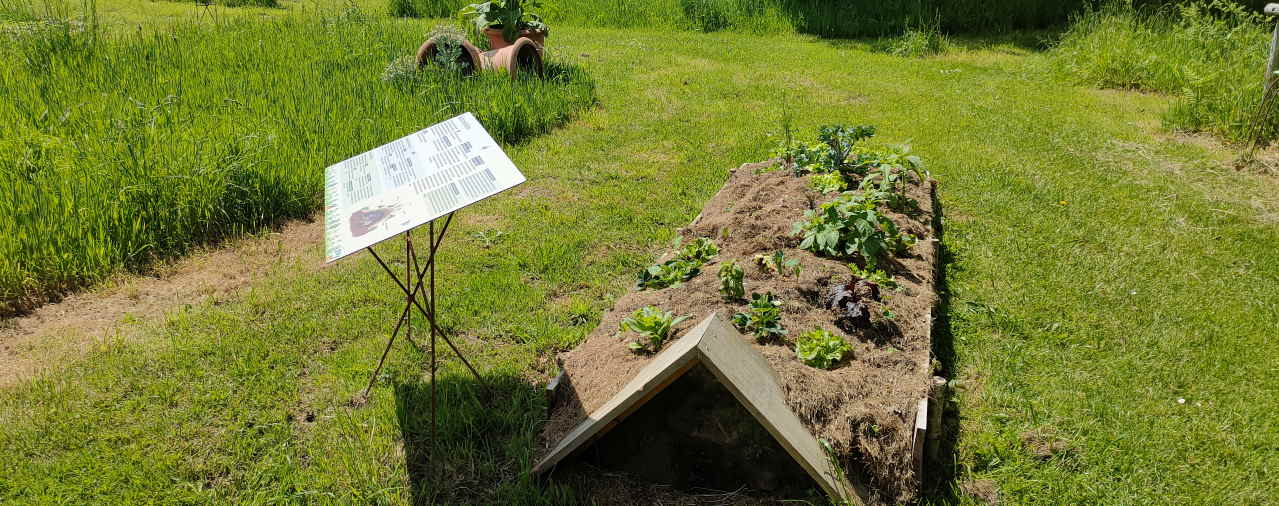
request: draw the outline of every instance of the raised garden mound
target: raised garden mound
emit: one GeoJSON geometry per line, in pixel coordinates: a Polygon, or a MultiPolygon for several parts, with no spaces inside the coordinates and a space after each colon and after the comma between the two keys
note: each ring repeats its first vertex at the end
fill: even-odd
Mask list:
{"type": "MultiPolygon", "coordinates": [[[[813,436],[830,443],[853,480],[869,485],[874,502],[897,503],[913,501],[917,488],[912,451],[917,406],[928,394],[931,379],[930,338],[938,250],[933,231],[933,182],[909,185],[908,196],[918,201],[920,211],[910,215],[883,210],[899,228],[920,238],[906,256],[897,256],[889,270],[901,288],[887,291],[883,303],[872,303],[870,325],[857,327],[826,308],[825,296],[830,285],[849,281],[848,259],[823,258],[799,249],[800,238],[791,234],[793,223],[802,219],[804,212],[836,197],[810,189],[807,178],[793,176],[787,169],[762,172],[776,162],[766,162],[738,167],[694,222],[678,232],[687,240],[702,237],[713,239],[721,251],[688,282],[658,290],[633,291],[619,299],[581,346],[560,356],[564,376],[549,420],[536,442],[535,459],[540,460],[548,451],[631,380],[657,354],[637,354],[625,346],[634,337],[618,333],[619,322],[637,309],[651,305],[689,317],[672,331],[673,340],[714,311],[726,319],[748,307],[745,301],[727,301],[720,295],[717,272],[721,263],[734,259],[745,271],[746,294],[771,292],[783,301],[781,324],[789,333],[783,341],[761,344],[746,336],[778,375],[787,402],[813,436]],[[855,351],[831,371],[803,365],[794,352],[794,338],[816,327],[842,335],[855,351]],[[800,261],[804,269],[798,277],[771,273],[752,259],[779,250],[800,261]],[[885,308],[896,316],[885,318],[885,308]]],[[[623,490],[646,491],[643,486],[619,487],[614,479],[590,482],[603,488],[593,495],[607,503],[627,503],[628,499],[614,495],[623,490]]]]}

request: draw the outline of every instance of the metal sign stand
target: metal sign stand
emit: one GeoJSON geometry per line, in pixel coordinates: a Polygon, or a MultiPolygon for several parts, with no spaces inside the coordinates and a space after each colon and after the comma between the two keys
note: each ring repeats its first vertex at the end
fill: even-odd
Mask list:
{"type": "Polygon", "coordinates": [[[493,394],[489,385],[440,326],[438,315],[438,296],[435,285],[437,255],[456,211],[527,181],[524,176],[472,113],[466,112],[325,168],[325,262],[330,263],[365,249],[404,293],[404,306],[366,388],[352,399],[352,406],[363,406],[377,381],[391,349],[402,330],[411,343],[414,310],[426,319],[430,331],[431,428],[428,461],[433,461],[438,433],[438,379],[439,361],[437,341],[443,340],[472,374],[486,396],[493,394]],[[402,277],[381,258],[373,246],[398,235],[403,235],[406,265],[402,277]],[[420,263],[411,230],[424,225],[430,226],[426,263],[420,263]],[[441,226],[435,222],[444,217],[441,226]]]}
{"type": "Polygon", "coordinates": [[[401,329],[405,329],[405,338],[411,341],[411,328],[412,310],[415,306],[428,322],[431,336],[430,352],[431,404],[431,440],[429,454],[432,463],[437,435],[437,404],[436,375],[438,363],[436,349],[437,340],[441,339],[449,346],[484,389],[488,388],[485,381],[460,350],[439,328],[437,321],[437,295],[435,289],[435,274],[436,254],[455,213],[449,213],[437,235],[434,221],[429,223],[430,241],[425,265],[419,265],[410,230],[404,232],[406,259],[405,281],[401,280],[370,245],[366,248],[391,279],[398,285],[405,295],[405,305],[390,337],[382,355],[360,399],[366,400],[401,329]],[[425,306],[418,299],[426,282],[425,306]]]}

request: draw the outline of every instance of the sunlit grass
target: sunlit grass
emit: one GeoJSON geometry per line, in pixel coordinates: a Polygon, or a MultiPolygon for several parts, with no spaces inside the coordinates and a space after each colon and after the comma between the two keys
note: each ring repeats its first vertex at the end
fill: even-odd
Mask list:
{"type": "Polygon", "coordinates": [[[489,74],[462,79],[440,72],[410,72],[388,82],[383,72],[394,59],[413,53],[423,34],[412,26],[387,23],[349,11],[322,19],[287,18],[264,22],[235,21],[211,25],[180,25],[158,33],[113,33],[96,30],[92,21],[39,21],[10,26],[0,53],[0,127],[9,134],[0,140],[0,184],[8,193],[0,203],[0,310],[96,280],[117,269],[142,267],[156,257],[180,253],[193,244],[253,230],[289,217],[306,216],[320,206],[323,167],[455,114],[471,110],[502,143],[517,142],[556,126],[593,101],[591,80],[574,68],[551,63],[548,80],[520,80],[489,74]]]}
{"type": "Polygon", "coordinates": [[[1165,125],[1171,130],[1214,133],[1232,141],[1247,141],[1253,120],[1260,121],[1257,137],[1266,141],[1279,135],[1279,119],[1272,112],[1264,117],[1257,117],[1273,21],[1229,2],[1219,1],[1188,4],[1179,8],[1135,10],[1129,3],[1113,1],[1076,19],[1055,50],[1054,66],[1060,75],[1070,81],[1105,87],[1132,88],[1175,94],[1178,98],[1164,116],[1165,125]]]}
{"type": "MultiPolygon", "coordinates": [[[[926,2],[911,0],[868,1],[860,2],[817,0],[545,0],[539,10],[549,22],[617,28],[681,28],[707,32],[730,30],[758,33],[797,32],[832,37],[895,35],[924,22],[936,20],[942,28],[954,31],[977,32],[1034,28],[1064,24],[1068,16],[1088,3],[1080,0],[1039,0],[1031,1],[997,0],[946,0],[926,2]]],[[[466,0],[387,0],[389,12],[397,16],[432,17],[451,17],[463,6],[473,2],[466,0]]]]}
{"type": "MultiPolygon", "coordinates": [[[[0,454],[19,456],[0,460],[0,501],[17,503],[162,501],[495,504],[571,504],[565,483],[538,484],[527,475],[529,444],[546,412],[538,390],[553,368],[551,356],[580,342],[611,304],[720,187],[730,168],[769,156],[784,110],[806,131],[828,122],[877,124],[882,142],[910,142],[940,182],[946,268],[934,350],[959,392],[950,412],[962,429],[951,459],[959,477],[927,498],[947,503],[965,480],[991,480],[1006,504],[1265,503],[1274,492],[1266,473],[1279,465],[1274,431],[1255,430],[1272,420],[1274,335],[1279,335],[1279,251],[1257,246],[1278,242],[1279,192],[1270,178],[1221,169],[1222,153],[1164,138],[1149,123],[1169,105],[1167,97],[1069,87],[1027,70],[1038,56],[996,50],[958,51],[926,59],[905,59],[803,37],[562,27],[548,48],[591,72],[601,102],[555,131],[506,148],[529,182],[459,214],[441,253],[441,312],[445,327],[499,390],[495,398],[482,397],[458,362],[446,360],[440,458],[448,479],[438,484],[425,479],[425,352],[400,343],[367,406],[353,409],[347,401],[365,386],[403,297],[366,255],[317,271],[304,265],[322,262],[322,244],[306,244],[311,259],[265,271],[252,290],[223,303],[198,302],[163,319],[121,330],[138,338],[107,343],[82,361],[0,393],[0,454]],[[1068,442],[1068,452],[1046,459],[1034,454],[1020,438],[1023,431],[1043,431],[1068,442]]],[[[333,116],[326,132],[358,136],[350,118],[333,116]]],[[[371,144],[403,134],[390,128],[371,144]]],[[[381,249],[393,263],[397,245],[381,249]]],[[[235,67],[222,59],[207,68],[235,67]]]]}

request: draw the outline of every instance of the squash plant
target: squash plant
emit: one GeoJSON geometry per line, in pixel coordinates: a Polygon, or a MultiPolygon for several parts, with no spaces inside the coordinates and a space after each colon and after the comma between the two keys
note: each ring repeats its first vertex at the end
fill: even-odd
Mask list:
{"type": "Polygon", "coordinates": [[[523,30],[540,31],[549,37],[549,29],[539,15],[526,11],[525,7],[533,9],[540,8],[540,2],[536,0],[492,0],[485,2],[467,5],[458,12],[458,17],[473,24],[477,33],[482,35],[484,30],[491,27],[501,29],[503,38],[509,43],[515,41],[523,30]]]}
{"type": "Polygon", "coordinates": [[[890,254],[901,253],[916,242],[914,236],[902,233],[893,222],[876,210],[877,204],[882,201],[874,194],[850,192],[822,205],[818,209],[806,211],[803,220],[794,223],[792,235],[804,235],[799,247],[823,256],[839,258],[860,255],[868,266],[876,265],[890,254]]]}
{"type": "Polygon", "coordinates": [[[918,202],[906,196],[907,188],[911,175],[921,184],[930,177],[920,158],[909,154],[910,146],[889,146],[884,148],[856,153],[853,157],[855,166],[864,176],[858,189],[865,192],[876,191],[883,196],[889,207],[896,210],[918,209],[918,202]]]}
{"type": "Polygon", "coordinates": [[[859,172],[868,172],[872,169],[887,166],[902,172],[907,172],[915,176],[916,180],[921,183],[930,178],[930,173],[925,167],[921,158],[911,154],[911,149],[909,145],[889,145],[884,147],[869,149],[860,147],[854,150],[853,160],[859,172]]]}
{"type": "Polygon", "coordinates": [[[640,334],[641,338],[628,344],[629,348],[638,353],[646,353],[656,352],[669,337],[672,327],[687,318],[687,316],[676,317],[672,312],[662,310],[654,306],[647,306],[637,310],[620,322],[618,329],[622,332],[630,331],[640,334]]]}
{"type": "Polygon", "coordinates": [[[805,333],[798,338],[795,349],[797,356],[804,364],[821,369],[830,369],[843,360],[846,354],[851,355],[853,348],[843,338],[823,329],[818,328],[805,333]]]}

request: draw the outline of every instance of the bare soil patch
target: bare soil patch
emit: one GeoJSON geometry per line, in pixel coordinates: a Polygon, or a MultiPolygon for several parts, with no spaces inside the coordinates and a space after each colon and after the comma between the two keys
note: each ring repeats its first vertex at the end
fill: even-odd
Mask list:
{"type": "MultiPolygon", "coordinates": [[[[25,315],[0,320],[0,387],[5,387],[49,369],[60,367],[91,350],[96,345],[112,339],[131,340],[136,336],[123,331],[129,324],[152,320],[178,307],[207,300],[222,303],[254,282],[264,272],[279,264],[299,262],[305,258],[313,245],[323,240],[323,223],[319,220],[290,222],[265,235],[234,240],[187,256],[179,260],[154,268],[151,275],[122,275],[93,290],[71,295],[56,303],[47,304],[25,315]]],[[[318,270],[321,266],[320,258],[304,264],[318,270]]]]}
{"type": "Polygon", "coordinates": [[[980,502],[989,505],[996,505],[1000,504],[999,493],[998,488],[992,480],[976,480],[963,482],[959,486],[962,492],[980,502]]]}
{"type": "MultiPolygon", "coordinates": [[[[835,197],[809,190],[807,178],[797,178],[783,170],[756,174],[765,164],[747,164],[734,171],[721,191],[707,203],[698,219],[680,232],[687,241],[698,237],[712,238],[721,247],[717,258],[703,266],[699,275],[683,284],[659,290],[633,291],[621,298],[582,345],[560,357],[569,387],[540,436],[535,452],[539,458],[590,413],[600,407],[655,356],[635,354],[625,346],[631,336],[618,335],[619,321],[637,309],[651,305],[690,317],[673,330],[674,339],[714,311],[725,319],[747,308],[746,302],[726,301],[720,294],[716,273],[721,263],[735,259],[746,272],[745,286],[748,294],[771,292],[783,300],[782,325],[790,332],[784,342],[759,344],[747,337],[777,373],[790,406],[815,436],[831,443],[849,471],[876,491],[878,501],[896,503],[913,501],[917,487],[910,453],[916,405],[929,389],[932,309],[936,302],[935,285],[937,247],[932,229],[934,205],[931,183],[911,186],[909,196],[918,201],[921,211],[913,215],[887,213],[900,228],[921,238],[907,257],[899,257],[890,270],[901,287],[899,291],[885,290],[884,302],[872,305],[870,325],[853,326],[826,308],[824,298],[830,285],[849,281],[848,261],[822,258],[798,249],[800,238],[791,235],[793,223],[803,218],[803,212],[835,197]],[[795,356],[794,339],[803,332],[821,327],[844,337],[854,348],[854,355],[832,370],[820,370],[803,364],[795,356]],[[802,262],[803,270],[798,277],[777,275],[753,262],[753,256],[781,250],[802,262]],[[886,319],[884,309],[896,315],[886,319]]],[[[613,485],[597,492],[611,494],[627,489],[613,485]]],[[[628,503],[625,498],[608,498],[611,503],[628,503]]]]}

